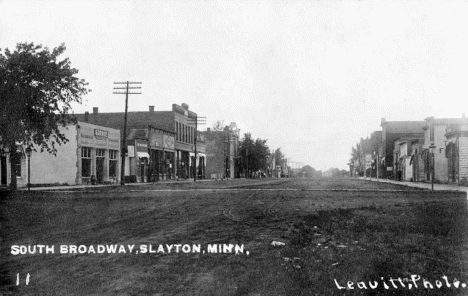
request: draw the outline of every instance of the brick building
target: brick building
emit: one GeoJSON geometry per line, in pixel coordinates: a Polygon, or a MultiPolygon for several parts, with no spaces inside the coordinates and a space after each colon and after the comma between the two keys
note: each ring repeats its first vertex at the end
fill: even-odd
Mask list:
{"type": "Polygon", "coordinates": [[[208,128],[206,132],[201,132],[205,139],[207,163],[206,168],[206,178],[218,179],[221,178],[233,178],[238,177],[238,165],[237,167],[238,157],[239,139],[240,131],[237,127],[236,123],[232,122],[229,126],[225,126],[223,131],[215,131],[208,128]]]}
{"type": "MultiPolygon", "coordinates": [[[[173,179],[180,178],[184,179],[193,178],[196,171],[199,178],[204,177],[206,161],[204,139],[199,136],[195,139],[196,132],[194,123],[197,119],[197,114],[189,109],[186,103],[181,105],[173,104],[171,111],[155,111],[154,106],[150,106],[148,111],[127,112],[127,150],[125,174],[131,181],[145,182],[163,179],[173,179]],[[195,158],[195,149],[197,153],[195,158]]],[[[79,120],[110,127],[121,130],[123,136],[124,118],[124,112],[102,113],[98,112],[98,108],[94,107],[92,115],[88,113],[76,115],[79,120]]]]}

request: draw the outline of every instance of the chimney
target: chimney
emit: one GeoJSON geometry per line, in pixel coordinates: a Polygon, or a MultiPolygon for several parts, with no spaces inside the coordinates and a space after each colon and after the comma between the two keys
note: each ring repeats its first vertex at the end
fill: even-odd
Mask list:
{"type": "Polygon", "coordinates": [[[93,114],[98,114],[98,107],[93,107],[93,114]]]}
{"type": "Polygon", "coordinates": [[[184,109],[189,110],[189,105],[185,103],[181,103],[183,104],[181,105],[184,109]]]}
{"type": "Polygon", "coordinates": [[[386,122],[386,119],[385,118],[381,118],[381,125],[386,122]]]}
{"type": "Polygon", "coordinates": [[[154,112],[154,106],[150,105],[149,108],[149,112],[152,113],[154,112]]]}
{"type": "Polygon", "coordinates": [[[89,113],[87,110],[84,115],[84,121],[87,122],[89,121],[89,113]]]}
{"type": "Polygon", "coordinates": [[[465,113],[462,113],[462,118],[465,119],[466,117],[465,118],[465,113]]]}

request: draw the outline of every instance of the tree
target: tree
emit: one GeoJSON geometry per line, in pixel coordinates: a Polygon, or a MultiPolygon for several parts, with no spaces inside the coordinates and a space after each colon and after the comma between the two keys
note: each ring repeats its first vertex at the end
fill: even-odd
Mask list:
{"type": "Polygon", "coordinates": [[[355,148],[353,145],[351,153],[351,157],[349,161],[350,165],[350,167],[351,173],[354,169],[358,175],[361,175],[364,169],[361,160],[361,151],[359,143],[356,143],[356,144],[355,148]]]}
{"type": "Polygon", "coordinates": [[[253,166],[254,170],[260,170],[265,171],[268,167],[268,158],[270,154],[269,149],[267,145],[267,140],[257,138],[255,141],[254,146],[254,157],[255,155],[253,166]]]}
{"type": "Polygon", "coordinates": [[[61,145],[69,140],[59,130],[59,126],[65,126],[72,122],[76,122],[69,114],[72,102],[81,103],[81,96],[87,94],[90,90],[85,87],[89,84],[82,79],[76,77],[78,70],[71,67],[68,57],[59,62],[58,58],[66,49],[64,43],[51,51],[46,47],[29,43],[18,43],[14,52],[6,49],[0,55],[0,132],[2,145],[10,149],[11,171],[11,188],[16,190],[16,165],[20,160],[20,155],[17,151],[18,147],[27,147],[36,152],[35,145],[39,147],[41,152],[46,151],[55,155],[56,151],[55,144],[61,145]]]}
{"type": "Polygon", "coordinates": [[[282,153],[280,148],[277,148],[275,152],[275,161],[276,165],[278,165],[282,166],[283,164],[284,155],[282,153]]]}
{"type": "Polygon", "coordinates": [[[213,131],[223,131],[225,127],[224,120],[218,120],[214,123],[213,123],[212,127],[213,131]]]}
{"type": "Polygon", "coordinates": [[[243,138],[240,142],[239,149],[239,153],[240,159],[239,161],[241,169],[247,176],[249,172],[261,170],[266,170],[268,166],[268,156],[270,155],[268,146],[267,145],[267,140],[259,139],[253,140],[250,133],[246,133],[243,138]]]}
{"type": "Polygon", "coordinates": [[[345,177],[349,175],[348,171],[344,170],[341,170],[337,168],[330,168],[328,171],[329,178],[330,177],[345,177]]]}
{"type": "Polygon", "coordinates": [[[305,177],[309,178],[312,177],[316,176],[316,170],[312,167],[309,165],[307,165],[301,168],[301,174],[304,173],[305,177]]]}

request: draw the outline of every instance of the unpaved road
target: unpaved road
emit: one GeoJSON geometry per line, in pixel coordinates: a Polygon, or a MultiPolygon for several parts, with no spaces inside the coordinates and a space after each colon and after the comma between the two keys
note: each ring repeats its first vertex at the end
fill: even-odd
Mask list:
{"type": "MultiPolygon", "coordinates": [[[[270,180],[263,179],[131,186],[48,192],[21,193],[1,201],[1,295],[172,295],[344,295],[333,282],[335,278],[341,283],[348,280],[373,279],[389,276],[404,276],[414,273],[437,279],[442,274],[467,280],[467,222],[466,194],[450,192],[434,192],[388,184],[350,179],[270,180]],[[11,245],[34,245],[38,244],[53,246],[114,244],[139,246],[175,244],[230,244],[243,245],[249,254],[152,253],[142,254],[35,254],[12,256],[11,245]],[[282,247],[271,246],[273,240],[285,243],[282,247]],[[30,284],[25,286],[24,279],[29,272],[30,284]],[[22,285],[15,285],[19,273],[22,285]]],[[[410,295],[426,295],[437,292],[446,295],[464,295],[462,289],[433,290],[413,290],[410,295]]],[[[361,295],[366,291],[349,290],[345,295],[361,295]]],[[[369,295],[380,294],[379,290],[368,291],[369,295]]],[[[406,290],[401,289],[395,292],[406,294],[406,290]]]]}

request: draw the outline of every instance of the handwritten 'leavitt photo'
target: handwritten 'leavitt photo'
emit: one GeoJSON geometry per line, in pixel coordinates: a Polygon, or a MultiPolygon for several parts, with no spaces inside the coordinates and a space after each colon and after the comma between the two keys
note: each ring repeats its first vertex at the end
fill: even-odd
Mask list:
{"type": "Polygon", "coordinates": [[[468,295],[468,17],[468,2],[361,1],[235,0],[116,1],[2,0],[0,10],[0,295],[219,295],[223,296],[378,295],[468,295]]]}

